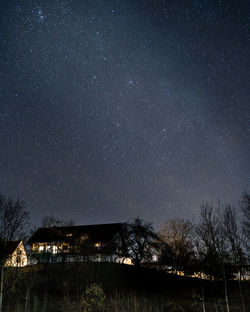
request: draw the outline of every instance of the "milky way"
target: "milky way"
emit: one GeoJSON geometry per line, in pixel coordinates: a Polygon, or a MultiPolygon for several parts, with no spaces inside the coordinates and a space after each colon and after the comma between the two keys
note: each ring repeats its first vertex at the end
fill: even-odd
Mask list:
{"type": "Polygon", "coordinates": [[[66,219],[73,218],[79,224],[125,221],[139,215],[157,225],[171,217],[194,218],[199,214],[199,207],[202,201],[216,202],[219,198],[223,202],[237,204],[243,191],[249,189],[250,158],[249,115],[250,86],[249,81],[249,1],[151,1],[107,1],[11,0],[0,2],[0,53],[1,63],[0,92],[0,191],[7,196],[23,199],[30,210],[33,222],[37,224],[43,215],[51,213],[57,217],[66,219]]]}

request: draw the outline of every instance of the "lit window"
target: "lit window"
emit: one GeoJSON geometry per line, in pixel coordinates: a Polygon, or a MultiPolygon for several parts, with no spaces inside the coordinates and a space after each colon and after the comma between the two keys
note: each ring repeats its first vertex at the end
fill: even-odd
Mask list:
{"type": "Polygon", "coordinates": [[[56,254],[57,252],[57,246],[53,246],[52,249],[53,254],[56,254]]]}
{"type": "Polygon", "coordinates": [[[44,250],[44,246],[39,246],[39,252],[43,252],[44,250]]]}

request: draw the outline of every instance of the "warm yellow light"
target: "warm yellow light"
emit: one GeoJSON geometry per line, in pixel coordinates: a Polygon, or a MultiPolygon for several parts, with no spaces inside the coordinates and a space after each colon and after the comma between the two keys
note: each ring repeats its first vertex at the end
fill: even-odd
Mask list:
{"type": "Polygon", "coordinates": [[[70,237],[72,236],[72,233],[68,233],[67,236],[70,237]]]}

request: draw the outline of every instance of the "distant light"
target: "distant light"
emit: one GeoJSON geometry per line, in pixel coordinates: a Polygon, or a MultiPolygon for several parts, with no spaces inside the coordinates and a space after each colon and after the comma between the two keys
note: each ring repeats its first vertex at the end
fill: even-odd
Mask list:
{"type": "Polygon", "coordinates": [[[52,253],[55,254],[57,253],[57,246],[53,246],[52,249],[52,253]]]}

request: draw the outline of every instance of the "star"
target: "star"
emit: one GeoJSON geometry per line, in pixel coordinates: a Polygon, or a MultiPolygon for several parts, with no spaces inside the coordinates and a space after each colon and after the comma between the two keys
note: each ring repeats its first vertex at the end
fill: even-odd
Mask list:
{"type": "Polygon", "coordinates": [[[39,21],[42,22],[45,20],[45,16],[43,15],[43,11],[40,9],[39,8],[38,13],[39,21]]]}
{"type": "Polygon", "coordinates": [[[248,17],[241,0],[224,7],[213,1],[208,5],[201,1],[159,1],[144,0],[130,1],[88,1],[46,0],[40,1],[0,1],[0,15],[2,31],[0,35],[1,71],[0,94],[1,98],[0,121],[1,150],[0,157],[0,187],[9,197],[19,197],[30,203],[32,219],[38,224],[42,216],[51,210],[67,220],[71,210],[80,223],[120,222],[139,215],[157,223],[172,217],[190,218],[198,216],[200,203],[205,200],[212,202],[218,200],[237,205],[241,192],[249,186],[249,101],[249,68],[248,17]],[[101,214],[88,213],[92,207],[101,214]]]}

